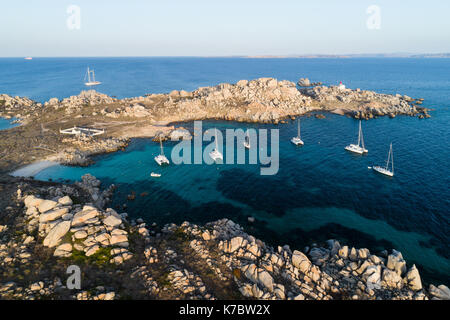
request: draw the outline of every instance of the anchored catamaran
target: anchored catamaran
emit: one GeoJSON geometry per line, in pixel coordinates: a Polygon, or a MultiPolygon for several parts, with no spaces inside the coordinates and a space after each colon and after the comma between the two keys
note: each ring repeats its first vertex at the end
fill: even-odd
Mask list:
{"type": "Polygon", "coordinates": [[[161,154],[159,155],[154,158],[157,163],[161,166],[165,164],[169,165],[170,163],[166,156],[165,157],[163,147],[162,143],[162,140],[160,136],[160,144],[161,154]]]}
{"type": "Polygon", "coordinates": [[[215,131],[215,147],[213,151],[209,153],[209,155],[216,163],[218,159],[223,160],[223,156],[218,149],[217,135],[216,128],[215,131]]]}
{"type": "Polygon", "coordinates": [[[346,150],[352,152],[359,154],[369,153],[368,152],[367,148],[366,150],[365,148],[362,130],[361,123],[361,119],[359,122],[359,126],[358,141],[357,145],[353,144],[351,144],[345,147],[346,150]]]}
{"type": "Polygon", "coordinates": [[[392,144],[391,142],[387,162],[385,167],[375,166],[373,168],[375,171],[380,173],[391,177],[394,176],[394,168],[393,151],[392,144]],[[387,169],[389,168],[389,162],[393,163],[392,164],[391,170],[387,169]]]}
{"type": "Polygon", "coordinates": [[[97,81],[95,81],[95,75],[94,70],[90,70],[88,66],[87,71],[87,72],[84,79],[86,81],[86,80],[87,77],[87,82],[86,82],[85,83],[86,86],[93,86],[101,84],[101,82],[97,81]],[[91,76],[92,74],[92,78],[91,80],[91,76]]]}
{"type": "Polygon", "coordinates": [[[304,145],[304,143],[301,138],[300,131],[300,119],[298,119],[298,135],[297,137],[293,137],[291,140],[292,143],[298,146],[303,145],[304,145]]]}

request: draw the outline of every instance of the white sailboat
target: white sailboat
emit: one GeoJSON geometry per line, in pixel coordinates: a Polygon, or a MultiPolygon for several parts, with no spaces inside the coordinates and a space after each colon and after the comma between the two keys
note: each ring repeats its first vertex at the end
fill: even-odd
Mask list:
{"type": "Polygon", "coordinates": [[[162,140],[160,136],[160,144],[161,154],[159,155],[154,158],[157,163],[161,166],[165,164],[169,165],[170,163],[166,156],[165,157],[163,147],[162,143],[162,140]]]}
{"type": "Polygon", "coordinates": [[[368,152],[367,148],[366,150],[365,148],[362,130],[361,124],[361,120],[360,119],[359,124],[358,142],[355,146],[355,144],[351,144],[345,147],[346,150],[352,152],[359,154],[369,153],[368,152]]]}
{"type": "Polygon", "coordinates": [[[291,140],[292,143],[298,146],[303,145],[304,145],[304,143],[301,138],[300,131],[300,119],[298,119],[298,133],[297,137],[293,137],[291,140]]]}
{"type": "Polygon", "coordinates": [[[392,177],[394,176],[394,168],[393,151],[392,144],[391,142],[387,161],[385,167],[375,166],[374,165],[373,170],[382,174],[392,177]],[[391,161],[391,170],[389,170],[389,164],[391,161]]]}
{"type": "Polygon", "coordinates": [[[209,153],[209,155],[216,163],[217,161],[218,160],[223,160],[223,156],[218,149],[217,134],[216,128],[215,130],[215,147],[212,152],[209,153]]]}
{"type": "Polygon", "coordinates": [[[95,80],[95,74],[94,70],[90,70],[88,66],[84,81],[85,80],[86,81],[86,79],[87,77],[87,82],[86,82],[85,83],[86,86],[93,86],[101,84],[101,82],[95,80]],[[91,76],[92,74],[92,78],[91,80],[91,76]]]}
{"type": "Polygon", "coordinates": [[[248,132],[248,130],[247,130],[244,142],[243,143],[243,144],[246,149],[250,149],[251,148],[250,139],[248,132]]]}

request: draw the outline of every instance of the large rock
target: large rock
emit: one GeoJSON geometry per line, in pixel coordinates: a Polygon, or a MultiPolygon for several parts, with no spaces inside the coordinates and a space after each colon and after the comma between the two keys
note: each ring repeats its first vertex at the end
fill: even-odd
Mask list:
{"type": "Polygon", "coordinates": [[[173,130],[170,134],[170,139],[173,141],[186,140],[190,140],[192,137],[189,131],[185,129],[181,128],[177,128],[179,129],[173,130]]]}
{"type": "Polygon", "coordinates": [[[30,196],[25,197],[24,202],[24,203],[27,208],[36,207],[37,207],[45,200],[37,198],[33,195],[28,195],[30,196]]]}
{"type": "Polygon", "coordinates": [[[70,206],[74,203],[73,202],[69,196],[65,196],[63,197],[59,199],[58,198],[58,203],[63,206],[70,206]]]}
{"type": "Polygon", "coordinates": [[[260,285],[266,288],[271,292],[273,291],[273,279],[271,275],[266,271],[260,271],[262,272],[258,272],[258,278],[257,280],[260,285]]]}
{"type": "Polygon", "coordinates": [[[226,252],[232,253],[239,249],[247,244],[247,240],[240,236],[232,238],[228,243],[227,241],[227,245],[225,249],[226,252]]]}
{"type": "Polygon", "coordinates": [[[368,267],[367,267],[365,271],[363,277],[367,277],[366,284],[369,289],[380,289],[381,287],[381,266],[377,265],[372,265],[368,267]]]}
{"type": "Polygon", "coordinates": [[[420,275],[415,265],[413,265],[409,271],[407,273],[405,277],[405,279],[409,288],[415,291],[419,291],[422,290],[422,284],[420,275]]]}
{"type": "Polygon", "coordinates": [[[49,247],[54,247],[59,244],[60,241],[66,234],[70,229],[70,225],[71,225],[70,221],[63,221],[54,226],[44,240],[43,245],[49,247]]]}
{"type": "Polygon", "coordinates": [[[70,208],[65,207],[63,208],[57,208],[40,215],[39,218],[39,222],[42,223],[43,223],[56,220],[60,218],[67,213],[68,213],[69,209],[70,208]]]}
{"type": "Polygon", "coordinates": [[[304,87],[310,86],[311,84],[310,80],[307,78],[302,78],[298,81],[298,85],[304,87]]]}
{"type": "Polygon", "coordinates": [[[124,246],[128,246],[128,237],[124,234],[112,234],[110,241],[110,244],[113,245],[124,246]]]}
{"type": "Polygon", "coordinates": [[[72,226],[76,227],[77,226],[81,226],[85,224],[89,220],[97,217],[99,214],[98,210],[96,208],[89,206],[85,206],[82,211],[79,212],[75,214],[72,220],[72,226]]]}
{"type": "Polygon", "coordinates": [[[406,272],[406,263],[402,256],[400,252],[393,249],[392,252],[393,253],[388,256],[387,264],[387,268],[388,268],[394,271],[400,276],[405,272],[406,272]]]}
{"type": "Polygon", "coordinates": [[[436,287],[434,285],[431,285],[430,284],[429,289],[430,294],[434,297],[431,299],[436,300],[450,300],[450,290],[447,286],[443,285],[436,287]]]}
{"type": "Polygon", "coordinates": [[[54,253],[54,256],[59,257],[70,257],[72,253],[72,245],[69,243],[64,243],[57,247],[54,253]]]}
{"type": "Polygon", "coordinates": [[[50,200],[44,200],[39,204],[38,208],[39,212],[44,213],[55,208],[58,204],[57,202],[50,200]]]}
{"type": "Polygon", "coordinates": [[[387,287],[394,288],[401,288],[402,286],[402,279],[395,271],[385,268],[387,269],[384,269],[382,277],[382,280],[387,287]]]}
{"type": "Polygon", "coordinates": [[[346,259],[348,258],[348,246],[344,246],[338,250],[338,254],[341,258],[346,259]]]}
{"type": "Polygon", "coordinates": [[[119,218],[113,215],[109,215],[105,220],[104,218],[103,223],[108,226],[113,227],[119,226],[122,222],[123,221],[119,218]]]}
{"type": "Polygon", "coordinates": [[[306,255],[299,251],[295,250],[292,255],[292,264],[302,272],[304,273],[308,272],[311,266],[311,262],[310,261],[307,257],[306,255]]]}
{"type": "Polygon", "coordinates": [[[313,263],[319,266],[321,266],[329,257],[329,250],[328,250],[324,248],[313,248],[309,253],[310,256],[313,263]]]}

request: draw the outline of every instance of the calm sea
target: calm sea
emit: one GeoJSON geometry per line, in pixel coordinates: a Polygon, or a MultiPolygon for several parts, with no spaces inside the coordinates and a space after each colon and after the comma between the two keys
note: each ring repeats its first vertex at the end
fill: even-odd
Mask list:
{"type": "MultiPolygon", "coordinates": [[[[363,122],[365,142],[370,154],[356,157],[343,149],[357,138],[358,122],[352,119],[327,114],[325,119],[302,117],[302,136],[306,146],[296,149],[288,140],[297,133],[296,122],[280,125],[249,125],[210,121],[204,123],[204,127],[231,128],[280,128],[280,170],[276,176],[260,176],[258,165],[186,165],[158,168],[153,158],[159,151],[159,145],[145,139],[135,139],[125,151],[97,157],[95,164],[87,168],[57,166],[46,169],[37,175],[37,179],[76,180],[88,172],[103,180],[105,184],[115,183],[119,185],[113,206],[127,204],[126,212],[135,217],[142,216],[149,222],[163,223],[189,221],[201,223],[225,217],[233,219],[243,225],[247,231],[272,244],[287,244],[300,249],[307,245],[333,238],[352,246],[369,248],[375,253],[381,250],[395,248],[401,251],[408,262],[417,264],[425,280],[449,284],[450,272],[450,146],[450,59],[266,59],[210,58],[36,58],[30,61],[19,59],[0,59],[0,92],[28,97],[41,101],[54,97],[61,98],[77,94],[83,89],[84,72],[88,66],[95,70],[97,80],[103,82],[96,90],[119,98],[184,89],[190,91],[198,87],[261,77],[272,77],[294,81],[303,76],[328,85],[343,81],[348,87],[374,90],[385,93],[398,93],[425,99],[424,106],[433,108],[431,119],[424,120],[400,116],[393,119],[383,118],[363,122]],[[395,177],[389,178],[375,174],[367,167],[385,162],[391,141],[394,149],[395,177]],[[159,179],[149,177],[151,171],[163,173],[159,179]],[[132,192],[136,194],[135,201],[128,201],[126,196],[132,192]],[[246,221],[250,215],[257,219],[252,225],[246,221]]],[[[165,143],[165,152],[169,155],[174,143],[165,143]]]]}

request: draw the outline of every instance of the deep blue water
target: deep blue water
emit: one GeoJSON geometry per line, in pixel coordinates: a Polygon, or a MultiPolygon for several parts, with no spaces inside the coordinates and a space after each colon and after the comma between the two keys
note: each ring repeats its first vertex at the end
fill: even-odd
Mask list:
{"type": "MultiPolygon", "coordinates": [[[[43,101],[55,96],[60,98],[80,92],[86,66],[96,69],[97,80],[104,82],[97,90],[118,97],[134,96],[177,89],[193,90],[197,87],[260,77],[273,77],[295,81],[302,77],[332,85],[342,80],[348,87],[368,89],[386,93],[399,93],[425,99],[424,106],[434,108],[431,119],[423,120],[409,117],[381,118],[363,122],[365,141],[370,153],[366,156],[355,156],[345,151],[343,147],[356,139],[358,122],[352,119],[327,114],[325,119],[302,117],[302,137],[306,145],[298,149],[288,142],[296,132],[296,122],[280,125],[247,125],[212,121],[204,122],[204,127],[216,127],[221,130],[232,127],[280,128],[280,170],[276,176],[260,176],[258,165],[174,165],[159,169],[153,159],[160,147],[149,140],[137,139],[125,151],[98,157],[96,164],[86,168],[55,166],[36,175],[38,179],[77,179],[88,172],[103,180],[105,184],[114,183],[119,185],[113,206],[127,204],[127,212],[134,217],[143,216],[150,222],[204,222],[226,217],[233,219],[244,225],[247,231],[274,244],[288,244],[300,248],[313,242],[336,238],[350,245],[369,248],[373,251],[395,248],[401,251],[409,263],[416,263],[427,281],[450,283],[450,171],[448,163],[450,156],[450,59],[327,59],[133,58],[36,59],[29,61],[18,59],[0,59],[0,92],[25,96],[43,101]],[[375,174],[367,167],[385,162],[390,142],[394,144],[395,178],[389,178],[375,174]],[[160,179],[149,178],[152,171],[163,173],[160,179]],[[137,200],[127,202],[127,196],[134,190],[137,200]],[[247,224],[247,216],[256,216],[256,224],[247,224]]],[[[165,152],[169,155],[174,143],[165,143],[165,152]]]]}

